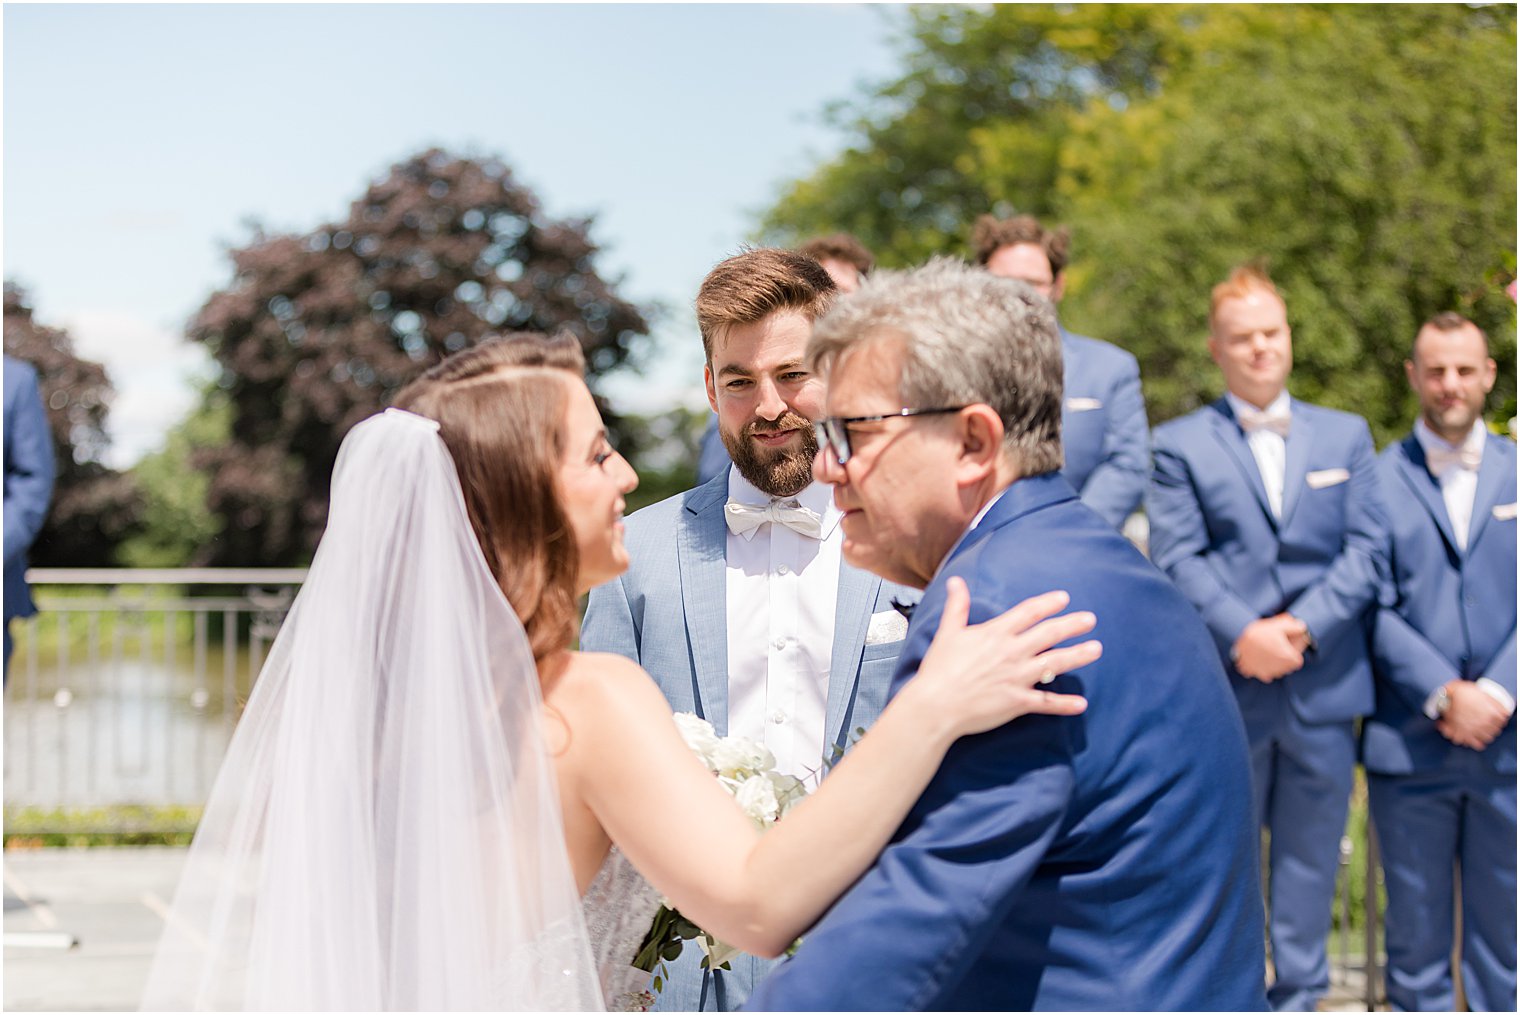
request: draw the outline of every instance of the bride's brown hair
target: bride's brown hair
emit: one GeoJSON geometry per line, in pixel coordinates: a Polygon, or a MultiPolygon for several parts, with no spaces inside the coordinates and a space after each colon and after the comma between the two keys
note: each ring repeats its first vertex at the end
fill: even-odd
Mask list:
{"type": "Polygon", "coordinates": [[[576,632],[578,559],[575,536],[559,499],[558,472],[564,457],[564,429],[567,400],[566,375],[584,378],[585,361],[578,343],[572,336],[517,333],[486,341],[443,360],[399,391],[393,405],[436,421],[458,472],[471,525],[492,573],[525,628],[536,662],[568,647],[576,632]]]}

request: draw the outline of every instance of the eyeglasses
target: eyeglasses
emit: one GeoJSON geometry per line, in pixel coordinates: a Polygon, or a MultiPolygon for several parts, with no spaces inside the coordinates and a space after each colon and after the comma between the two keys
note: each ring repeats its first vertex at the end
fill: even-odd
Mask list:
{"type": "Polygon", "coordinates": [[[952,406],[939,408],[915,409],[905,409],[892,413],[852,417],[830,417],[815,422],[814,426],[819,447],[829,447],[836,462],[843,467],[853,455],[848,427],[853,424],[881,421],[894,418],[946,414],[960,411],[967,406],[952,406]]]}

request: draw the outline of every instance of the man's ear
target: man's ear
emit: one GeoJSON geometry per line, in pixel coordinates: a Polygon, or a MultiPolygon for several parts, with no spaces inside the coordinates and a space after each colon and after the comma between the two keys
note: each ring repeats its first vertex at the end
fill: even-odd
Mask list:
{"type": "Polygon", "coordinates": [[[704,384],[706,393],[712,410],[716,413],[718,409],[716,398],[715,380],[712,369],[711,363],[704,364],[704,384]]]}
{"type": "Polygon", "coordinates": [[[1067,277],[1064,268],[1055,274],[1051,285],[1049,298],[1051,303],[1058,303],[1063,299],[1067,277]]]}
{"type": "Polygon", "coordinates": [[[961,409],[958,420],[961,445],[957,463],[958,480],[966,484],[978,482],[995,470],[1003,452],[1004,427],[996,411],[986,404],[978,403],[961,409]]]}

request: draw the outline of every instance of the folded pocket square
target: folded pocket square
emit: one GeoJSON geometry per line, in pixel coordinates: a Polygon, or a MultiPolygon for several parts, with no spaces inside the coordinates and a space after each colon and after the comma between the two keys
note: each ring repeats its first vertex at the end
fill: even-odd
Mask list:
{"type": "Polygon", "coordinates": [[[1342,468],[1328,469],[1308,472],[1306,476],[1306,483],[1312,489],[1321,489],[1347,482],[1351,478],[1349,470],[1342,468]]]}
{"type": "Polygon", "coordinates": [[[1517,513],[1517,503],[1495,505],[1492,510],[1492,515],[1495,520],[1512,520],[1516,519],[1517,513]]]}
{"type": "Polygon", "coordinates": [[[869,623],[865,643],[868,646],[891,643],[905,639],[908,627],[908,619],[894,609],[872,614],[869,623]]]}
{"type": "Polygon", "coordinates": [[[1078,412],[1100,409],[1103,405],[1102,401],[1096,398],[1078,396],[1066,398],[1066,408],[1071,411],[1078,412]]]}

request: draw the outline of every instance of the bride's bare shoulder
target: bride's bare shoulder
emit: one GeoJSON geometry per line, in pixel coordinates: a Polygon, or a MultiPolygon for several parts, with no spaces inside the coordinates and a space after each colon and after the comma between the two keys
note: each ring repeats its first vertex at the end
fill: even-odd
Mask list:
{"type": "Polygon", "coordinates": [[[571,708],[586,718],[626,719],[631,711],[640,714],[656,711],[669,715],[670,709],[654,681],[640,666],[620,655],[596,652],[569,652],[561,675],[552,689],[546,689],[546,696],[557,705],[571,708]]]}

